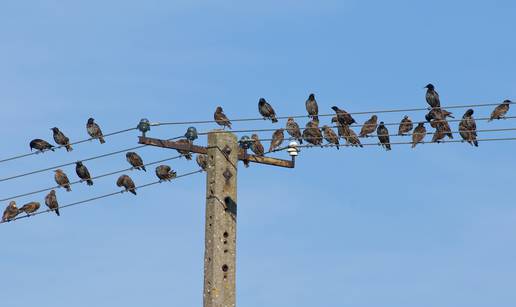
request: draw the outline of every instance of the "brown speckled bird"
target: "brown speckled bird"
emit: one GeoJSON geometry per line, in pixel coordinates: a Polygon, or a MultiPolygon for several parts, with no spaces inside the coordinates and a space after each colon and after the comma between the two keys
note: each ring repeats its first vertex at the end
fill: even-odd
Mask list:
{"type": "Polygon", "coordinates": [[[504,102],[496,107],[492,112],[489,121],[488,119],[489,122],[495,119],[505,119],[505,117],[510,108],[510,104],[512,104],[512,101],[508,100],[504,100],[504,102]]]}
{"type": "Polygon", "coordinates": [[[58,145],[65,146],[65,147],[68,153],[69,152],[73,150],[72,146],[70,145],[69,138],[64,135],[57,127],[54,127],[50,129],[53,131],[53,137],[55,141],[58,145]]]}
{"type": "Polygon", "coordinates": [[[336,106],[333,106],[332,109],[336,112],[337,118],[340,124],[343,125],[351,125],[355,123],[357,123],[356,122],[351,115],[344,110],[340,109],[336,106]]]}
{"type": "Polygon", "coordinates": [[[20,212],[17,207],[15,201],[11,201],[6,208],[3,213],[2,220],[2,222],[8,222],[15,218],[20,212]]]}
{"type": "Polygon", "coordinates": [[[43,152],[49,150],[55,151],[54,150],[54,146],[47,142],[47,141],[40,139],[35,139],[30,142],[30,147],[31,151],[34,149],[39,150],[37,151],[43,152]]]}
{"type": "Polygon", "coordinates": [[[76,173],[81,180],[86,181],[86,182],[88,186],[92,186],[93,184],[93,180],[92,182],[91,176],[88,169],[87,168],[81,161],[77,161],[79,162],[76,162],[76,173]]]}
{"type": "Polygon", "coordinates": [[[270,145],[269,152],[271,152],[276,149],[280,147],[283,142],[284,138],[284,129],[280,128],[273,133],[272,138],[270,145]]]}
{"type": "Polygon", "coordinates": [[[286,130],[289,135],[293,138],[297,140],[301,145],[303,142],[301,131],[299,126],[291,116],[290,118],[288,118],[286,125],[286,130]]]}
{"type": "Polygon", "coordinates": [[[57,184],[62,187],[66,189],[66,191],[70,192],[71,190],[70,182],[67,176],[61,169],[57,169],[56,171],[55,169],[55,174],[54,178],[57,184]]]}
{"type": "Polygon", "coordinates": [[[438,142],[444,138],[444,137],[448,136],[448,138],[453,139],[453,135],[451,131],[451,129],[448,122],[444,119],[439,120],[435,119],[436,120],[431,120],[430,123],[431,127],[435,128],[436,130],[433,136],[432,141],[433,142],[438,142]]]}
{"type": "Polygon", "coordinates": [[[129,176],[124,174],[119,177],[116,183],[118,187],[124,187],[126,192],[130,192],[135,195],[137,195],[136,191],[135,190],[135,185],[133,181],[129,176]]]}
{"type": "Polygon", "coordinates": [[[476,124],[475,120],[472,115],[473,115],[474,111],[473,109],[468,109],[463,116],[462,120],[459,124],[459,133],[463,140],[474,146],[478,147],[477,135],[476,128],[476,124]]]}
{"type": "Polygon", "coordinates": [[[40,207],[40,203],[38,202],[30,202],[24,205],[19,209],[20,213],[23,212],[30,216],[33,213],[37,211],[40,207]]]}
{"type": "Polygon", "coordinates": [[[368,137],[369,135],[370,134],[375,132],[377,128],[377,115],[372,115],[371,118],[366,121],[363,125],[360,132],[359,136],[362,137],[368,137]]]}
{"type": "Polygon", "coordinates": [[[60,216],[59,209],[58,200],[57,202],[56,192],[55,190],[51,190],[46,196],[45,199],[45,203],[50,210],[54,211],[57,215],[58,216],[60,216]]]}
{"type": "Polygon", "coordinates": [[[274,123],[278,122],[275,111],[272,107],[264,98],[260,98],[259,101],[258,106],[259,112],[264,118],[265,119],[269,119],[274,123]]]}
{"type": "Polygon", "coordinates": [[[398,131],[398,135],[403,136],[407,133],[409,133],[413,128],[413,124],[411,119],[410,119],[406,114],[400,123],[398,131]]]}
{"type": "Polygon", "coordinates": [[[197,154],[196,159],[196,161],[199,167],[204,171],[206,171],[208,166],[208,156],[204,154],[197,154]]]}
{"type": "Polygon", "coordinates": [[[339,136],[345,139],[346,140],[346,144],[353,147],[363,147],[357,134],[353,131],[349,125],[341,125],[338,121],[337,117],[336,116],[332,118],[331,122],[336,124],[338,131],[339,136]]]}
{"type": "Polygon", "coordinates": [[[95,123],[93,118],[89,118],[86,125],[87,131],[91,138],[95,138],[100,140],[98,141],[102,144],[105,143],[104,137],[100,127],[97,123],[95,123]]]}
{"type": "Polygon", "coordinates": [[[264,154],[264,147],[260,141],[260,140],[257,134],[252,134],[251,138],[252,142],[250,146],[250,148],[255,155],[259,156],[263,156],[264,154]]]}
{"type": "Polygon", "coordinates": [[[311,93],[305,103],[305,106],[308,113],[311,116],[312,120],[319,122],[318,115],[318,106],[317,102],[313,93],[311,93]]]}
{"type": "Polygon", "coordinates": [[[377,129],[377,135],[381,145],[388,151],[391,150],[391,146],[390,141],[389,132],[387,128],[384,124],[384,122],[380,122],[380,123],[377,129]]]}
{"type": "Polygon", "coordinates": [[[141,170],[146,171],[142,158],[135,152],[127,152],[126,155],[126,159],[132,167],[138,170],[141,170]]]}
{"type": "Polygon", "coordinates": [[[302,134],[303,139],[307,142],[314,145],[322,145],[323,140],[323,136],[318,126],[318,122],[313,121],[309,121],[305,126],[305,128],[302,134]]]}
{"type": "Polygon", "coordinates": [[[412,148],[415,148],[417,144],[423,141],[426,135],[426,129],[423,122],[420,122],[416,128],[415,128],[413,133],[412,136],[412,148]]]}
{"type": "Polygon", "coordinates": [[[328,143],[336,145],[336,148],[339,149],[339,138],[337,135],[329,126],[325,125],[322,128],[324,137],[328,143]]]}
{"type": "Polygon", "coordinates": [[[176,172],[172,170],[170,166],[166,165],[160,165],[156,167],[155,171],[156,175],[160,180],[161,181],[169,181],[177,176],[176,172]]]}
{"type": "Polygon", "coordinates": [[[440,107],[440,100],[439,95],[435,90],[435,88],[433,84],[428,84],[428,85],[424,87],[427,89],[426,96],[426,100],[428,104],[429,104],[431,108],[436,108],[440,107]]]}
{"type": "Polygon", "coordinates": [[[231,128],[231,123],[230,121],[224,113],[222,107],[220,106],[218,106],[214,114],[214,119],[217,124],[223,127],[224,130],[227,126],[230,130],[231,128]]]}
{"type": "MultiPolygon", "coordinates": [[[[177,150],[180,154],[184,156],[187,160],[192,160],[192,155],[189,151],[185,150],[177,150]]],[[[181,139],[176,142],[178,143],[186,145],[190,145],[193,143],[187,139],[181,139]]]]}

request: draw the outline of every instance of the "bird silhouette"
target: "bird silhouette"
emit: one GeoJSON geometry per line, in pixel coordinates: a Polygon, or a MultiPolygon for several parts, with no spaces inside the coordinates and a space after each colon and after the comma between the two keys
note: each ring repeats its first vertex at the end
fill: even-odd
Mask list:
{"type": "Polygon", "coordinates": [[[2,222],[8,222],[15,218],[20,212],[17,207],[15,201],[11,201],[6,208],[3,213],[2,220],[2,222]]]}
{"type": "Polygon", "coordinates": [[[29,202],[21,207],[19,210],[20,213],[23,212],[30,216],[33,213],[37,211],[40,207],[40,203],[38,202],[29,202]]]}
{"type": "Polygon", "coordinates": [[[59,209],[59,205],[57,200],[56,191],[54,190],[52,190],[46,195],[45,199],[45,203],[50,210],[55,212],[58,215],[56,216],[60,216],[59,209]]]}
{"type": "Polygon", "coordinates": [[[325,125],[322,128],[323,133],[324,137],[328,143],[336,145],[336,148],[339,149],[339,138],[338,136],[329,126],[325,125]]]}
{"type": "Polygon", "coordinates": [[[276,149],[280,147],[283,142],[284,138],[284,129],[278,129],[273,133],[272,138],[270,145],[269,152],[271,152],[276,149]]]}
{"type": "Polygon", "coordinates": [[[137,195],[136,191],[135,190],[135,185],[133,181],[129,176],[124,174],[119,177],[116,183],[118,187],[124,187],[126,192],[130,192],[135,195],[137,195]]]}
{"type": "Polygon", "coordinates": [[[67,176],[61,169],[56,169],[55,172],[54,178],[57,184],[62,187],[66,189],[67,192],[70,192],[71,190],[70,182],[67,176]]]}
{"type": "Polygon", "coordinates": [[[504,102],[497,106],[492,112],[489,121],[488,119],[489,122],[495,119],[505,119],[505,117],[510,108],[510,104],[512,104],[512,101],[508,100],[504,100],[504,102]]]}
{"type": "Polygon", "coordinates": [[[264,147],[260,141],[260,140],[257,134],[253,134],[251,137],[252,142],[250,146],[250,148],[255,155],[259,156],[263,156],[264,154],[264,147]]]}
{"type": "Polygon", "coordinates": [[[54,151],[54,146],[50,144],[46,141],[41,139],[35,139],[30,142],[30,147],[31,151],[34,149],[38,150],[39,152],[43,152],[47,150],[51,150],[54,151]]]}
{"type": "Polygon", "coordinates": [[[416,128],[415,128],[413,133],[412,136],[412,148],[415,148],[417,144],[423,141],[426,135],[426,129],[424,125],[424,122],[420,122],[416,128]]]}
{"type": "Polygon", "coordinates": [[[398,131],[398,135],[402,136],[410,132],[413,128],[413,124],[411,119],[410,119],[406,114],[400,123],[398,131]]]}
{"type": "Polygon", "coordinates": [[[176,177],[176,172],[172,170],[170,166],[166,165],[160,165],[156,167],[155,171],[156,175],[160,180],[161,181],[166,180],[164,181],[169,181],[174,178],[176,177]]]}
{"type": "Polygon", "coordinates": [[[333,106],[332,108],[336,113],[338,121],[341,125],[351,125],[357,122],[355,120],[347,111],[340,109],[336,106],[333,106]]]}
{"type": "Polygon", "coordinates": [[[286,124],[286,130],[289,135],[293,138],[297,140],[301,144],[303,143],[301,131],[299,126],[292,117],[289,117],[286,124]]]}
{"type": "Polygon", "coordinates": [[[100,127],[95,121],[93,118],[89,118],[86,125],[87,131],[91,138],[98,139],[101,144],[105,143],[104,137],[100,127]]]}
{"type": "Polygon", "coordinates": [[[92,182],[91,176],[88,169],[87,168],[81,161],[77,161],[79,162],[76,162],[76,173],[80,179],[85,180],[88,186],[92,186],[93,184],[93,180],[92,182]]]}
{"type": "Polygon", "coordinates": [[[50,129],[53,131],[53,137],[57,145],[65,146],[65,147],[68,153],[69,152],[73,150],[73,149],[71,145],[70,146],[69,138],[64,135],[57,127],[54,127],[50,129]]]}
{"type": "Polygon", "coordinates": [[[377,115],[372,115],[371,118],[366,121],[363,125],[360,132],[359,136],[362,137],[368,137],[368,135],[375,132],[377,128],[377,115]]]}
{"type": "Polygon", "coordinates": [[[424,87],[427,89],[426,96],[426,100],[428,104],[429,104],[431,108],[439,108],[440,106],[440,100],[439,95],[435,90],[435,89],[434,85],[431,83],[424,87]]]}
{"type": "Polygon", "coordinates": [[[318,122],[314,120],[310,121],[306,124],[302,134],[303,139],[307,142],[314,145],[322,145],[323,137],[322,133],[318,126],[318,122]]]}
{"type": "Polygon", "coordinates": [[[468,109],[463,116],[462,120],[459,124],[459,133],[463,140],[474,146],[478,147],[476,124],[475,120],[472,115],[474,114],[474,110],[472,109],[468,109]]]}
{"type": "Polygon", "coordinates": [[[198,165],[203,171],[207,171],[208,162],[208,158],[207,155],[203,154],[197,154],[196,159],[196,161],[198,165]]]}
{"type": "Polygon", "coordinates": [[[126,159],[133,168],[140,170],[146,171],[146,169],[142,159],[136,152],[127,152],[126,155],[126,159]]]}
{"type": "Polygon", "coordinates": [[[269,119],[274,123],[278,122],[275,111],[272,107],[264,98],[260,98],[259,101],[258,106],[259,112],[264,118],[265,119],[269,119]]]}
{"type": "Polygon", "coordinates": [[[214,119],[217,124],[223,127],[224,130],[226,126],[227,127],[230,129],[231,129],[231,123],[230,121],[224,113],[222,107],[218,106],[214,114],[214,119]]]}
{"type": "Polygon", "coordinates": [[[353,131],[349,125],[345,124],[343,125],[339,123],[337,116],[336,116],[332,118],[331,122],[336,124],[338,131],[339,136],[344,138],[346,142],[346,145],[354,147],[363,147],[357,134],[353,131]]]}
{"type": "Polygon", "coordinates": [[[384,124],[384,122],[380,122],[380,123],[377,129],[377,135],[381,145],[388,151],[391,150],[391,146],[390,141],[389,132],[387,128],[384,124]]]}
{"type": "Polygon", "coordinates": [[[305,106],[308,113],[311,116],[312,120],[319,122],[318,115],[318,106],[317,102],[313,93],[311,93],[305,103],[305,106]]]}

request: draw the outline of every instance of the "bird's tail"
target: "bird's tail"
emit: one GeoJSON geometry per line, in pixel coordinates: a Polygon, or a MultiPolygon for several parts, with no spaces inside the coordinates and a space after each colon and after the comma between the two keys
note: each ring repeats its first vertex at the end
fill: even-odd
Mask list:
{"type": "Polygon", "coordinates": [[[146,172],[146,170],[145,166],[141,166],[142,170],[146,172]]]}
{"type": "Polygon", "coordinates": [[[71,145],[68,144],[64,147],[66,147],[67,152],[71,152],[73,149],[71,145]]]}
{"type": "Polygon", "coordinates": [[[304,139],[300,138],[298,140],[300,144],[303,144],[303,140],[304,139]]]}
{"type": "Polygon", "coordinates": [[[388,142],[385,146],[387,151],[390,151],[391,150],[391,146],[388,142]]]}
{"type": "Polygon", "coordinates": [[[87,179],[87,184],[88,186],[92,186],[93,185],[93,181],[91,179],[87,179]]]}
{"type": "Polygon", "coordinates": [[[278,121],[275,115],[272,115],[271,118],[272,123],[274,123],[278,122],[278,121]]]}
{"type": "Polygon", "coordinates": [[[54,152],[55,150],[54,146],[51,146],[49,149],[54,152]]]}
{"type": "Polygon", "coordinates": [[[229,121],[227,121],[227,127],[231,130],[232,129],[231,122],[229,121]]]}
{"type": "Polygon", "coordinates": [[[318,122],[319,122],[319,119],[317,115],[313,115],[315,116],[312,116],[313,121],[318,122]]]}
{"type": "Polygon", "coordinates": [[[413,143],[411,146],[411,148],[415,148],[417,144],[418,143],[413,143]]]}
{"type": "Polygon", "coordinates": [[[184,155],[187,160],[192,160],[192,155],[189,153],[188,153],[184,155]]]}
{"type": "Polygon", "coordinates": [[[451,133],[447,133],[447,136],[451,139],[453,139],[453,134],[451,133]]]}
{"type": "Polygon", "coordinates": [[[66,185],[65,187],[67,192],[71,192],[72,191],[70,185],[66,185]]]}
{"type": "Polygon", "coordinates": [[[135,195],[137,195],[137,194],[134,188],[133,188],[128,191],[135,195]]]}
{"type": "Polygon", "coordinates": [[[476,140],[474,140],[473,143],[477,148],[478,146],[478,141],[476,140]]]}
{"type": "Polygon", "coordinates": [[[60,217],[59,209],[60,208],[58,208],[54,209],[54,210],[58,217],[59,215],[60,217]]]}
{"type": "Polygon", "coordinates": [[[101,136],[99,136],[99,140],[101,144],[104,144],[105,142],[104,138],[101,134],[101,136]]]}

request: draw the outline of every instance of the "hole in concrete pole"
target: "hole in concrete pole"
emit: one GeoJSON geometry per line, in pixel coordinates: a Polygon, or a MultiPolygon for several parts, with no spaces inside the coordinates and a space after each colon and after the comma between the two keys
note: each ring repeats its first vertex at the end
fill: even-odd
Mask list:
{"type": "Polygon", "coordinates": [[[224,253],[227,253],[229,251],[226,249],[224,249],[224,253]]]}
{"type": "Polygon", "coordinates": [[[224,238],[227,238],[229,236],[228,232],[224,232],[223,234],[224,238]]]}
{"type": "Polygon", "coordinates": [[[224,239],[223,244],[227,244],[227,240],[225,240],[224,239]]]}
{"type": "Polygon", "coordinates": [[[222,271],[225,272],[227,272],[229,268],[228,267],[225,263],[222,267],[222,271]]]}

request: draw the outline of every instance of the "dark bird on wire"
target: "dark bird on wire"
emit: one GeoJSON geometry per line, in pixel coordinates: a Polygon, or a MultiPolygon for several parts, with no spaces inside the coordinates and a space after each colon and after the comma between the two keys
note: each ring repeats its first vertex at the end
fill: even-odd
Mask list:
{"type": "Polygon", "coordinates": [[[94,122],[94,120],[93,118],[89,118],[86,125],[87,131],[91,138],[98,138],[101,144],[105,143],[104,137],[102,132],[98,124],[94,122]]]}
{"type": "Polygon", "coordinates": [[[302,134],[303,139],[309,143],[315,145],[322,145],[323,140],[323,136],[321,131],[318,126],[318,122],[314,121],[309,121],[305,126],[305,128],[302,134]]]}
{"type": "Polygon", "coordinates": [[[349,125],[341,125],[338,121],[337,117],[336,116],[332,118],[331,122],[336,124],[338,131],[339,136],[344,138],[346,140],[346,144],[355,147],[363,147],[357,134],[353,131],[349,125]]]}
{"type": "MultiPolygon", "coordinates": [[[[192,154],[189,152],[191,151],[183,150],[177,150],[180,154],[184,156],[187,160],[192,160],[192,154]]],[[[186,139],[181,139],[176,142],[177,143],[185,145],[192,145],[192,142],[186,139]]]]}
{"type": "Polygon", "coordinates": [[[362,137],[368,137],[368,135],[375,132],[377,128],[377,115],[372,115],[371,118],[366,121],[363,125],[360,132],[359,136],[362,137]]]}
{"type": "Polygon", "coordinates": [[[400,123],[398,131],[398,135],[403,136],[407,133],[409,133],[413,128],[413,124],[411,119],[410,119],[406,114],[400,123]]]}
{"type": "Polygon", "coordinates": [[[433,84],[428,84],[428,85],[424,87],[427,89],[426,96],[426,100],[428,104],[429,104],[431,108],[439,108],[440,106],[440,100],[439,95],[435,90],[435,88],[433,84]]]}
{"type": "Polygon", "coordinates": [[[20,213],[23,212],[30,216],[33,213],[37,211],[40,207],[40,203],[38,202],[30,202],[24,205],[19,209],[20,213]]]}
{"type": "Polygon", "coordinates": [[[351,115],[344,110],[340,109],[336,106],[333,106],[332,108],[336,113],[338,121],[341,125],[351,125],[356,122],[351,115]]]}
{"type": "Polygon", "coordinates": [[[260,98],[259,101],[258,106],[259,112],[264,118],[265,119],[269,119],[274,123],[278,122],[275,111],[272,107],[264,98],[260,98]]]}
{"type": "Polygon", "coordinates": [[[431,109],[425,116],[426,120],[429,122],[432,120],[445,120],[447,117],[454,118],[454,116],[452,116],[452,113],[444,109],[440,108],[433,108],[435,109],[431,109]]]}
{"type": "Polygon", "coordinates": [[[472,109],[468,109],[463,116],[462,120],[459,124],[459,133],[463,140],[474,146],[478,147],[476,122],[472,115],[474,114],[474,110],[472,109]]]}
{"type": "Polygon", "coordinates": [[[214,114],[214,119],[217,124],[223,127],[224,130],[226,126],[227,127],[230,129],[231,129],[231,123],[230,121],[224,113],[222,107],[218,106],[214,114]]]}
{"type": "Polygon", "coordinates": [[[264,147],[260,141],[260,140],[257,134],[252,134],[251,138],[252,142],[251,143],[250,148],[255,155],[259,156],[263,156],[264,154],[264,147]]]}
{"type": "Polygon", "coordinates": [[[15,218],[20,212],[17,207],[15,201],[11,201],[6,208],[3,213],[2,220],[2,222],[8,222],[15,218]]]}
{"type": "Polygon", "coordinates": [[[204,154],[197,154],[196,159],[196,161],[199,167],[204,171],[206,171],[208,166],[208,156],[204,154]]]}
{"type": "Polygon", "coordinates": [[[131,164],[133,168],[140,170],[146,171],[142,158],[136,153],[134,152],[127,152],[126,155],[126,160],[131,164]]]}
{"type": "Polygon", "coordinates": [[[512,101],[508,100],[504,100],[504,102],[496,107],[492,112],[489,121],[488,119],[489,122],[495,119],[505,119],[505,117],[510,108],[510,104],[512,104],[512,101]]]}
{"type": "Polygon", "coordinates": [[[312,120],[319,122],[318,115],[318,106],[317,102],[313,93],[311,93],[305,103],[306,109],[309,115],[311,116],[312,120]]]}
{"type": "Polygon", "coordinates": [[[388,151],[391,150],[391,146],[390,141],[389,132],[387,128],[384,124],[384,122],[380,122],[380,124],[377,129],[377,135],[381,145],[388,151]]]}
{"type": "Polygon", "coordinates": [[[156,167],[155,171],[156,175],[160,180],[161,181],[166,180],[164,181],[169,181],[177,176],[176,172],[172,170],[170,166],[166,165],[160,165],[156,167]]]}
{"type": "Polygon", "coordinates": [[[272,138],[270,145],[269,152],[271,152],[276,149],[280,147],[283,142],[284,138],[284,129],[280,128],[273,133],[272,138]]]}
{"type": "Polygon", "coordinates": [[[135,190],[135,185],[133,181],[129,176],[124,174],[119,177],[116,183],[118,187],[124,187],[126,192],[130,192],[135,195],[137,195],[136,191],[135,190]]]}
{"type": "Polygon", "coordinates": [[[69,152],[73,150],[72,146],[70,145],[69,138],[64,135],[57,127],[52,128],[51,129],[53,132],[53,137],[55,141],[58,145],[65,146],[65,147],[68,153],[69,152]]]}
{"type": "Polygon", "coordinates": [[[57,184],[62,187],[66,189],[67,192],[70,192],[71,190],[70,182],[67,176],[61,169],[57,169],[56,171],[55,169],[55,174],[54,178],[57,184]]]}
{"type": "Polygon", "coordinates": [[[43,152],[47,150],[51,150],[54,151],[54,146],[50,144],[46,141],[41,139],[35,139],[31,141],[30,144],[31,151],[34,149],[39,150],[37,151],[43,152]]]}
{"type": "Polygon", "coordinates": [[[416,128],[415,128],[413,133],[412,136],[412,148],[415,148],[417,144],[423,141],[426,135],[426,129],[423,122],[420,122],[416,128]]]}
{"type": "Polygon", "coordinates": [[[57,202],[56,192],[55,190],[51,190],[46,196],[45,199],[45,203],[50,210],[55,211],[55,213],[58,215],[56,216],[60,216],[59,209],[58,200],[57,202]]]}
{"type": "Polygon", "coordinates": [[[288,134],[293,138],[297,140],[301,144],[303,143],[301,131],[299,126],[294,120],[292,117],[289,117],[286,124],[286,129],[288,134]]]}
{"type": "Polygon", "coordinates": [[[329,126],[325,125],[322,128],[324,137],[328,143],[336,145],[336,148],[339,149],[339,137],[329,126]]]}
{"type": "Polygon", "coordinates": [[[453,135],[450,128],[449,123],[445,120],[432,120],[430,123],[431,126],[436,129],[433,135],[432,142],[438,142],[444,138],[444,137],[448,136],[448,138],[453,139],[453,135]]]}
{"type": "Polygon", "coordinates": [[[76,173],[81,180],[86,181],[86,182],[88,186],[92,186],[93,184],[93,180],[92,182],[91,176],[88,169],[87,168],[81,161],[77,161],[79,162],[76,162],[76,173]]]}

